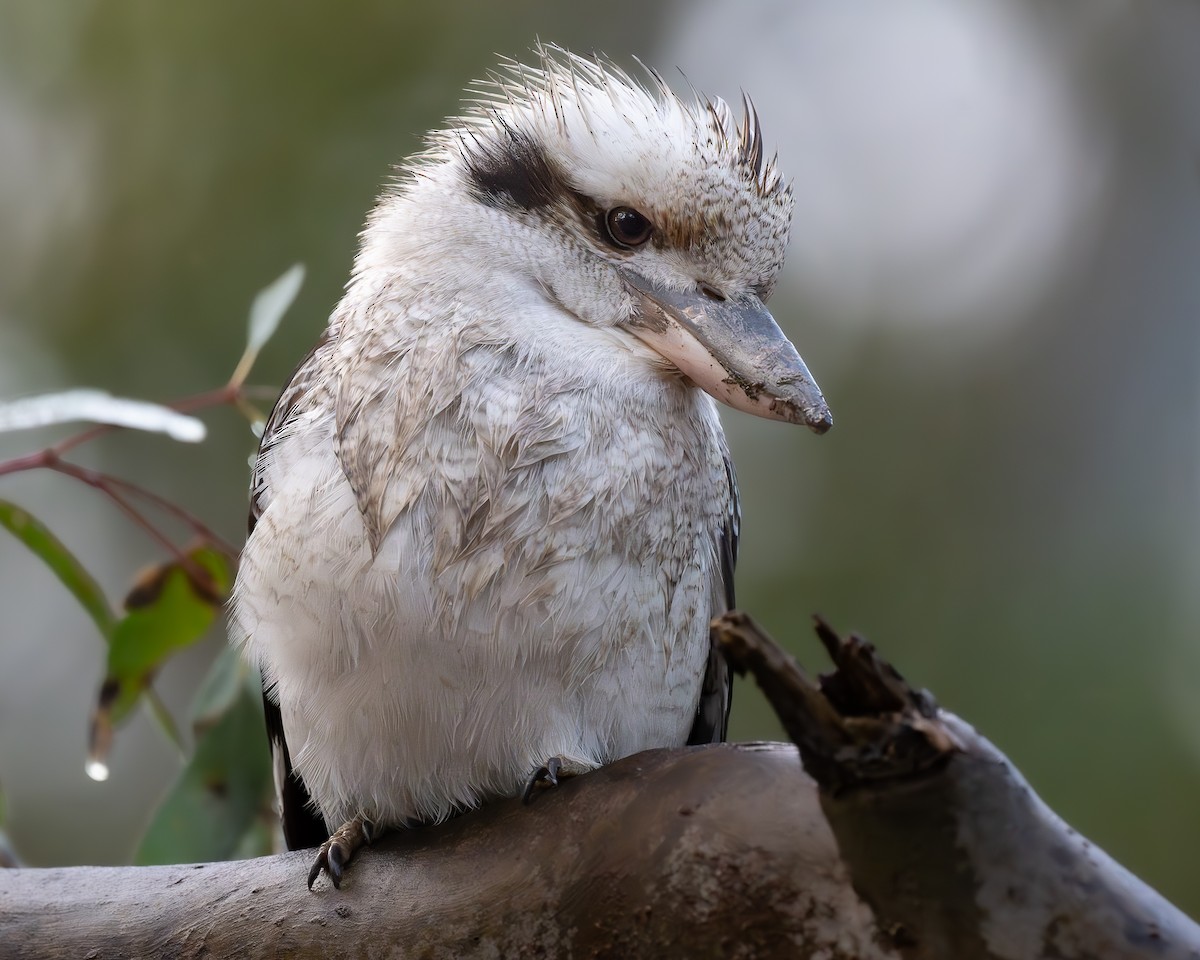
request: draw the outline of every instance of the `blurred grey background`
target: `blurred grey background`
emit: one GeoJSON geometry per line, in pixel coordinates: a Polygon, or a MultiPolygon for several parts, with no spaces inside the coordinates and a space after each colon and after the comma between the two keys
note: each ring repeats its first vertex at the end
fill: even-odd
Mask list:
{"type": "MultiPolygon", "coordinates": [[[[251,379],[278,386],[318,333],[348,273],[359,225],[391,163],[419,147],[419,134],[455,111],[462,88],[503,54],[524,57],[537,37],[632,64],[634,55],[678,80],[732,100],[749,90],[798,197],[789,264],[772,306],[825,389],[838,424],[826,438],[732,413],[726,417],[745,495],[740,600],[815,670],[824,664],[807,626],[812,611],[866,634],[909,676],[992,738],[1067,820],[1192,913],[1200,913],[1200,468],[1200,6],[1192,2],[965,2],[961,0],[554,4],[527,2],[174,3],[27,0],[0,5],[0,398],[83,384],[162,401],[223,383],[240,353],[251,295],[296,260],[308,265],[308,283],[251,379]]],[[[180,761],[142,715],[118,735],[108,783],[91,783],[83,773],[85,731],[104,656],[90,623],[39,563],[0,536],[0,785],[9,799],[8,832],[32,864],[122,862],[180,761]]],[[[197,511],[233,541],[243,536],[250,432],[225,409],[207,416],[212,438],[197,449],[146,436],[116,436],[83,451],[80,459],[138,479],[197,511]]],[[[57,476],[23,475],[0,479],[0,493],[46,519],[119,599],[136,569],[161,558],[157,548],[91,491],[57,476]]],[[[222,638],[216,636],[169,667],[159,685],[181,714],[222,638]]],[[[738,739],[779,735],[756,690],[738,687],[732,732],[738,739]]],[[[37,448],[57,434],[0,435],[0,458],[37,448]]]]}

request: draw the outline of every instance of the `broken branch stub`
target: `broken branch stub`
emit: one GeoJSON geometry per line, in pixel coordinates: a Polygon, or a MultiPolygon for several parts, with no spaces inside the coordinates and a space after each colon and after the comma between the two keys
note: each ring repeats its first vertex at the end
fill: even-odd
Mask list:
{"type": "Polygon", "coordinates": [[[734,610],[713,622],[714,638],[739,673],[750,673],[762,689],[792,740],[800,749],[806,770],[826,790],[834,794],[864,783],[920,774],[945,762],[957,748],[954,740],[936,721],[937,704],[927,692],[913,690],[890,664],[877,655],[872,645],[859,637],[841,638],[819,617],[815,629],[838,669],[814,682],[796,661],[773,641],[749,615],[734,610]]]}
{"type": "Polygon", "coordinates": [[[1200,927],[1071,828],[1046,807],[1007,759],[963,720],[938,708],[930,694],[914,689],[864,639],[842,638],[819,618],[815,630],[837,669],[815,683],[748,615],[733,612],[713,622],[714,637],[738,671],[752,673],[799,748],[807,772],[820,784],[820,804],[854,888],[871,909],[878,931],[902,957],[935,960],[1062,958],[1200,958],[1200,927]]]}

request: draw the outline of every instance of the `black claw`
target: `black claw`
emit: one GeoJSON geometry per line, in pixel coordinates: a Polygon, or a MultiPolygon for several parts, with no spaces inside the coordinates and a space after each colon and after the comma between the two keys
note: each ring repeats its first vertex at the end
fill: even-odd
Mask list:
{"type": "Polygon", "coordinates": [[[326,859],[326,869],[335,888],[340,889],[340,884],[346,860],[346,851],[340,842],[332,842],[329,847],[326,859]]]}
{"type": "Polygon", "coordinates": [[[554,756],[548,759],[546,764],[535,770],[528,780],[522,795],[522,801],[526,806],[531,802],[535,790],[539,784],[544,782],[550,786],[558,786],[558,779],[562,764],[561,758],[554,756]]]}
{"type": "Polygon", "coordinates": [[[344,824],[321,845],[308,876],[308,888],[312,890],[314,883],[323,871],[327,873],[334,887],[339,889],[345,870],[359,848],[369,843],[384,832],[361,817],[357,817],[344,824]]]}
{"type": "Polygon", "coordinates": [[[325,853],[322,848],[310,870],[307,881],[308,889],[311,891],[317,878],[319,877],[325,865],[325,853]]]}

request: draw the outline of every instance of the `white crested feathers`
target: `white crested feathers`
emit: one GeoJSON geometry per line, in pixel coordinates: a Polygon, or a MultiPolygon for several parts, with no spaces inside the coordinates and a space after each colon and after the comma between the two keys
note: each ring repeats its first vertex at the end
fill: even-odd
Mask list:
{"type": "MultiPolygon", "coordinates": [[[[428,136],[428,148],[401,166],[396,184],[383,196],[366,229],[360,265],[395,259],[388,246],[397,229],[392,221],[412,215],[407,203],[416,196],[438,194],[454,217],[454,199],[468,197],[472,165],[482,157],[511,154],[514,142],[532,145],[547,161],[551,175],[564,181],[556,185],[590,200],[600,209],[631,205],[656,224],[656,242],[637,256],[642,274],[671,288],[683,289],[703,280],[733,295],[751,292],[767,300],[783,263],[793,205],[790,187],[783,181],[773,157],[765,157],[758,115],[747,97],[741,123],[723,99],[696,94],[690,102],[674,94],[658,74],[647,69],[644,85],[608,61],[585,58],[542,44],[537,67],[509,60],[488,80],[477,84],[463,114],[428,136]],[[378,240],[384,251],[374,256],[378,240]]],[[[476,203],[461,213],[463,242],[491,247],[489,257],[511,257],[515,247],[531,250],[526,218],[507,212],[500,216],[476,203]]],[[[570,217],[557,223],[561,236],[585,247],[597,262],[621,260],[570,217]]],[[[562,275],[553,256],[536,259],[549,261],[544,276],[562,275]]],[[[604,324],[620,323],[616,314],[585,319],[604,324]]],[[[544,233],[544,217],[534,227],[544,233]]]]}

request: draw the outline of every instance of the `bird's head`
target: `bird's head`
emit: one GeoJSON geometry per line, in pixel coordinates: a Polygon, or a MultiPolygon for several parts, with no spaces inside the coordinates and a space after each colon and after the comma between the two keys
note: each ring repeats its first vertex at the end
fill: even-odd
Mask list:
{"type": "Polygon", "coordinates": [[[431,148],[410,170],[416,179],[433,176],[445,194],[463,201],[458,213],[477,219],[470,232],[477,260],[536,284],[548,298],[582,322],[612,330],[662,366],[676,369],[719,401],[760,416],[804,424],[821,434],[833,424],[830,412],[806,365],[765,307],[783,263],[793,201],[772,160],[765,158],[758,118],[748,98],[740,122],[722,99],[682,100],[651,70],[644,85],[606,61],[581,58],[556,48],[541,47],[538,67],[509,62],[480,87],[466,114],[432,139],[431,148]]]}

